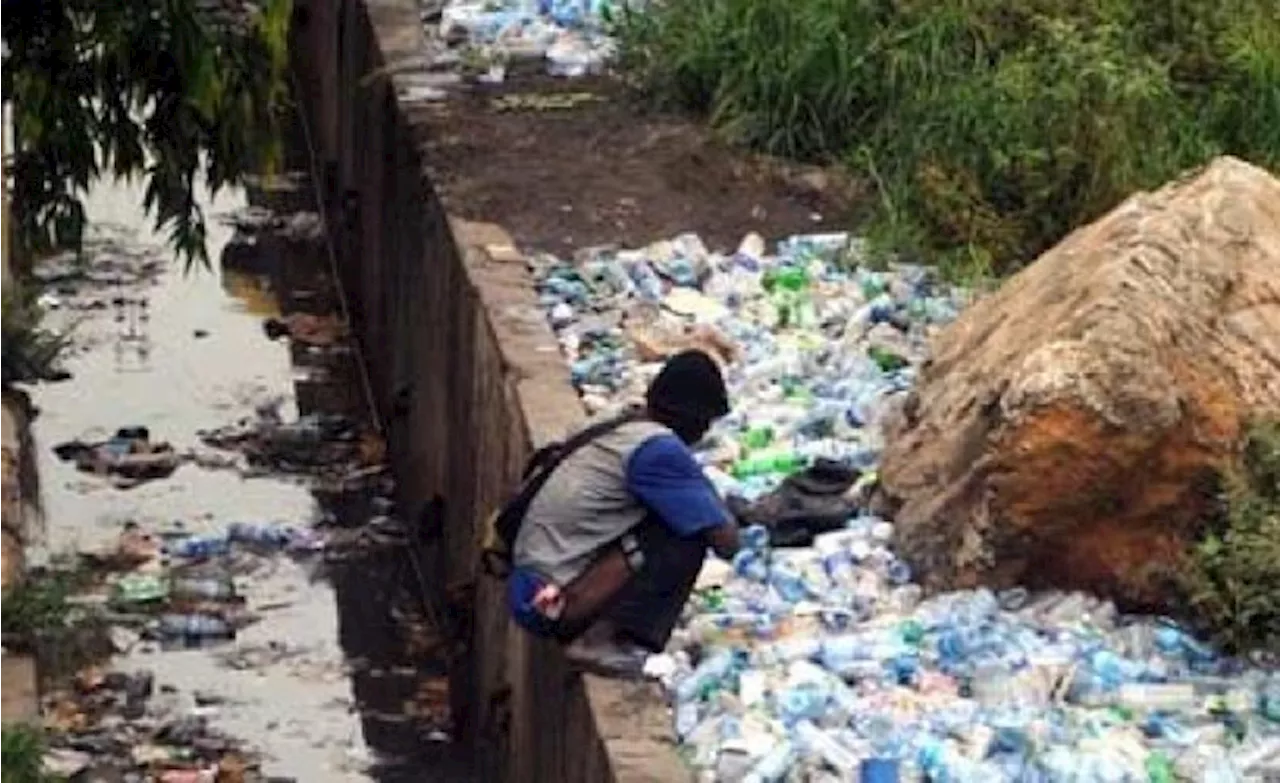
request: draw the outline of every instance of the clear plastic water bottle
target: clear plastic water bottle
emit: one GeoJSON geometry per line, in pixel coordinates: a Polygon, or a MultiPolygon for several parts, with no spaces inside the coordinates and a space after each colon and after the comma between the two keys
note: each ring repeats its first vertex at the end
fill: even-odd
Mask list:
{"type": "Polygon", "coordinates": [[[636,292],[637,288],[635,283],[624,267],[615,260],[609,260],[601,265],[601,276],[619,295],[626,297],[636,292]]]}
{"type": "Polygon", "coordinates": [[[1259,686],[1257,701],[1257,711],[1265,719],[1276,724],[1280,724],[1280,675],[1271,675],[1259,686]]]}
{"type": "Polygon", "coordinates": [[[814,547],[820,556],[824,570],[833,584],[839,586],[850,586],[854,583],[855,572],[854,563],[849,548],[850,535],[843,531],[818,535],[814,541],[814,547]]]}
{"type": "Polygon", "coordinates": [[[773,636],[776,626],[774,618],[766,612],[727,612],[697,615],[689,621],[687,628],[693,637],[706,644],[713,644],[730,639],[733,634],[746,638],[767,639],[773,636]]]}
{"type": "Polygon", "coordinates": [[[813,598],[816,594],[806,582],[802,575],[792,566],[781,563],[774,563],[769,571],[769,583],[783,599],[790,603],[797,603],[813,598]]]}
{"type": "Polygon", "coordinates": [[[741,662],[741,655],[732,649],[723,649],[714,653],[699,663],[695,669],[676,683],[675,694],[677,702],[691,701],[699,697],[708,689],[716,685],[731,675],[741,662]]]}
{"type": "Polygon", "coordinates": [[[811,681],[796,684],[775,694],[777,714],[781,719],[784,726],[793,726],[801,720],[815,720],[821,718],[826,711],[830,698],[830,690],[821,683],[811,681]]]}
{"type": "Polygon", "coordinates": [[[675,708],[675,730],[677,738],[684,743],[697,727],[701,718],[698,701],[692,700],[677,701],[675,708]]]}
{"type": "Polygon", "coordinates": [[[191,536],[166,545],[165,550],[169,555],[190,559],[204,559],[226,554],[229,550],[229,543],[226,536],[206,535],[204,536],[191,536]]]}
{"type": "Polygon", "coordinates": [[[761,662],[767,664],[775,664],[814,659],[820,655],[822,648],[822,641],[815,637],[804,635],[798,635],[774,641],[757,649],[756,654],[761,662]]]}
{"type": "Polygon", "coordinates": [[[212,601],[232,601],[238,597],[234,583],[229,574],[217,576],[180,576],[173,578],[169,591],[171,598],[182,599],[212,601]]]}
{"type": "Polygon", "coordinates": [[[918,751],[915,761],[929,780],[950,783],[981,783],[984,779],[976,764],[959,752],[953,743],[931,740],[924,743],[918,751]]]}
{"type": "Polygon", "coordinates": [[[759,550],[743,548],[735,554],[733,560],[733,568],[737,575],[756,582],[766,582],[769,577],[769,566],[765,557],[759,550]]]}
{"type": "Polygon", "coordinates": [[[818,658],[826,668],[843,677],[853,679],[880,678],[884,676],[884,662],[910,651],[900,639],[878,631],[867,633],[855,633],[829,637],[823,640],[818,658]]]}
{"type": "Polygon", "coordinates": [[[795,735],[806,752],[813,754],[844,776],[852,776],[860,767],[860,758],[832,735],[816,726],[812,721],[802,720],[795,725],[795,735]]]}
{"type": "Polygon", "coordinates": [[[222,618],[212,615],[200,613],[191,614],[165,614],[160,617],[158,626],[160,634],[167,639],[194,642],[206,640],[224,640],[234,638],[235,628],[222,618]]]}
{"type": "Polygon", "coordinates": [[[272,548],[281,548],[289,544],[296,534],[296,530],[287,526],[245,523],[234,523],[228,527],[227,536],[230,541],[251,546],[256,546],[272,548]]]}
{"type": "Polygon", "coordinates": [[[641,297],[646,300],[653,302],[660,302],[665,294],[665,288],[660,278],[646,261],[640,260],[630,262],[625,266],[641,297]]]}
{"type": "Polygon", "coordinates": [[[742,783],[777,783],[784,779],[796,762],[796,749],[794,743],[789,740],[783,740],[775,746],[755,764],[744,778],[742,783]]]}

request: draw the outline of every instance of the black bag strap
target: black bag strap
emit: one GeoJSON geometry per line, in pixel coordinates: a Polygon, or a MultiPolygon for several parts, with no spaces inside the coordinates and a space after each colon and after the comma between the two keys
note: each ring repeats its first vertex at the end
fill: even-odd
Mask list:
{"type": "MultiPolygon", "coordinates": [[[[533,499],[545,484],[554,470],[570,455],[596,438],[614,430],[626,423],[639,420],[639,410],[629,409],[618,416],[598,422],[561,441],[555,442],[537,450],[527,463],[519,490],[495,516],[495,524],[504,515],[515,513],[523,517],[533,499]]],[[[503,549],[485,548],[481,553],[481,566],[489,575],[503,579],[510,572],[509,563],[510,553],[505,551],[505,544],[503,549]]]]}
{"type": "Polygon", "coordinates": [[[564,440],[539,449],[531,459],[525,471],[526,483],[519,494],[531,500],[550,477],[551,473],[566,459],[579,449],[596,439],[617,429],[625,424],[639,419],[640,412],[634,409],[630,409],[617,416],[597,422],[577,432],[564,440]]]}

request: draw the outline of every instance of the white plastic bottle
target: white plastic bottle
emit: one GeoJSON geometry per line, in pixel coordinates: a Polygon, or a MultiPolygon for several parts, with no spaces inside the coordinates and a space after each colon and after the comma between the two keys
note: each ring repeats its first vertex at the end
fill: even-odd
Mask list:
{"type": "Polygon", "coordinates": [[[797,722],[795,733],[801,744],[808,752],[818,757],[844,775],[851,776],[859,770],[860,758],[849,749],[845,747],[833,736],[819,728],[809,720],[797,722]]]}
{"type": "Polygon", "coordinates": [[[757,762],[743,779],[743,783],[776,783],[783,780],[794,764],[796,759],[796,747],[790,740],[784,740],[779,743],[757,762]]]}

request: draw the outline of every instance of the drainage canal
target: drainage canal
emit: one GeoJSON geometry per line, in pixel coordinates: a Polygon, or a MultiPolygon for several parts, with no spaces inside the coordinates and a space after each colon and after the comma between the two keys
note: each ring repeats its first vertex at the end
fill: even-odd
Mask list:
{"type": "MultiPolygon", "coordinates": [[[[99,640],[73,656],[36,629],[25,645],[41,666],[48,766],[74,780],[202,780],[468,780],[468,767],[452,739],[447,676],[449,625],[427,589],[428,560],[398,516],[377,423],[370,420],[356,350],[333,309],[340,298],[320,252],[290,256],[299,236],[322,239],[309,212],[273,216],[232,197],[208,204],[212,269],[185,274],[143,221],[139,188],[103,184],[90,197],[91,239],[83,259],[51,259],[36,267],[52,325],[73,328],[74,351],[65,363],[71,379],[28,388],[38,412],[33,427],[43,494],[44,526],[28,543],[28,585],[54,572],[74,575],[70,609],[99,640]]],[[[309,183],[295,181],[303,207],[309,183]]]]}

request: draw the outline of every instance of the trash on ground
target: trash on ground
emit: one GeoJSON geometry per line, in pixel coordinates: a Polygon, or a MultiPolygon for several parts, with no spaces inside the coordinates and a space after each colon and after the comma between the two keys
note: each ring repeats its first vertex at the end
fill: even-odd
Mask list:
{"type": "Polygon", "coordinates": [[[82,288],[100,288],[138,284],[153,281],[168,267],[168,260],[163,254],[130,242],[128,232],[100,226],[93,226],[85,240],[80,252],[66,251],[40,261],[31,271],[32,278],[43,286],[51,286],[64,297],[73,296],[82,288]]]}
{"type": "Polygon", "coordinates": [[[79,470],[112,477],[115,484],[121,488],[133,487],[145,481],[169,477],[184,460],[169,443],[151,441],[148,427],[121,427],[112,437],[100,442],[90,443],[77,440],[57,445],[54,450],[60,459],[74,461],[79,470]]]}
{"type": "Polygon", "coordinates": [[[730,565],[710,561],[667,652],[647,667],[669,688],[681,753],[709,779],[762,781],[843,779],[952,781],[1225,780],[1280,774],[1280,674],[1220,656],[1169,621],[1120,615],[1112,604],[1083,594],[972,590],[924,598],[911,570],[893,551],[894,526],[867,505],[882,447],[881,425],[900,411],[933,330],[955,318],[969,296],[913,264],[868,265],[859,242],[841,234],[789,237],[769,256],[760,237],[748,237],[735,254],[711,254],[692,234],[631,251],[604,249],[581,252],[572,263],[546,256],[532,259],[542,303],[570,362],[572,379],[592,414],[637,401],[664,356],[699,339],[723,362],[734,408],[697,448],[708,476],[747,523],[744,548],[730,565]]]}
{"type": "Polygon", "coordinates": [[[45,772],[63,779],[79,780],[262,781],[255,759],[244,752],[237,742],[212,728],[206,718],[171,709],[163,702],[152,698],[156,690],[153,676],[147,671],[130,672],[108,671],[92,668],[81,673],[68,689],[56,691],[45,697],[45,735],[48,746],[44,759],[45,772]]]}
{"type": "MultiPolygon", "coordinates": [[[[91,226],[84,260],[64,256],[36,266],[51,328],[71,334],[81,383],[97,393],[91,406],[62,394],[44,396],[53,443],[78,438],[59,450],[66,461],[45,478],[53,492],[49,528],[50,569],[77,577],[50,583],[48,590],[5,594],[5,652],[21,644],[22,660],[39,658],[47,705],[46,766],[51,774],[79,781],[264,781],[255,760],[213,727],[235,730],[275,765],[332,772],[333,752],[359,742],[359,716],[330,708],[324,695],[350,693],[341,653],[349,644],[400,661],[394,629],[379,628],[378,591],[369,581],[398,585],[412,577],[351,565],[341,584],[323,585],[337,569],[325,561],[328,526],[359,525],[362,498],[338,498],[331,515],[306,497],[312,484],[331,492],[367,491],[386,484],[385,447],[367,426],[335,417],[280,415],[287,409],[364,413],[344,385],[354,359],[342,319],[279,315],[294,347],[256,355],[252,345],[229,345],[268,318],[298,306],[312,313],[336,307],[326,267],[296,271],[299,285],[285,285],[262,265],[263,249],[244,242],[237,260],[258,260],[263,276],[240,274],[224,264],[221,279],[179,282],[164,248],[121,241],[118,248],[100,244],[91,226]],[[222,653],[275,637],[303,651],[269,671],[221,671],[222,653]],[[227,423],[258,408],[235,452],[179,441],[214,415],[227,423]],[[108,410],[148,411],[142,427],[90,431],[77,428],[108,410]],[[167,481],[130,493],[111,492],[103,475],[126,486],[173,473],[167,481]],[[252,470],[273,480],[241,482],[200,468],[252,470]],[[85,661],[107,661],[128,671],[84,667],[85,661]],[[131,669],[154,666],[155,679],[131,669]],[[166,650],[208,646],[208,653],[166,650]],[[194,361],[183,361],[188,348],[201,353],[194,361]],[[293,610],[261,615],[293,603],[293,610]]],[[[289,241],[319,236],[318,217],[301,212],[271,217],[265,229],[289,241]]],[[[302,209],[307,191],[266,193],[268,200],[302,209]]],[[[251,188],[264,191],[295,185],[274,177],[251,188]]],[[[401,552],[390,552],[375,562],[399,565],[401,552]]],[[[26,568],[24,589],[39,567],[26,568]]]]}
{"type": "Polygon", "coordinates": [[[270,318],[263,322],[264,330],[269,339],[275,340],[281,337],[287,337],[296,342],[316,346],[330,346],[349,338],[349,331],[345,323],[333,316],[320,316],[304,313],[293,313],[277,318],[270,318]]]}
{"type": "Polygon", "coordinates": [[[314,414],[303,416],[293,421],[283,421],[276,410],[264,407],[256,416],[231,425],[198,433],[205,446],[242,453],[251,467],[279,473],[336,478],[381,465],[385,458],[385,446],[378,437],[366,431],[344,416],[314,414]]]}
{"type": "Polygon", "coordinates": [[[125,558],[116,553],[89,559],[106,578],[105,593],[88,593],[71,597],[72,603],[95,606],[110,624],[109,636],[112,647],[122,653],[133,649],[144,639],[166,646],[206,646],[233,640],[240,629],[259,620],[260,607],[251,612],[244,591],[268,557],[283,553],[295,558],[309,558],[327,549],[327,533],[307,526],[258,523],[233,523],[220,533],[191,534],[180,524],[157,534],[144,534],[136,524],[129,523],[121,537],[121,549],[131,544],[136,556],[125,558]]]}
{"type": "Polygon", "coordinates": [[[427,33],[441,49],[434,58],[434,66],[441,69],[459,68],[480,83],[500,83],[505,79],[509,64],[514,61],[542,61],[544,70],[551,75],[570,78],[599,73],[614,55],[615,43],[605,30],[609,4],[595,0],[504,0],[498,3],[475,0],[452,0],[445,3],[439,13],[427,15],[435,24],[427,25],[427,33]]]}

